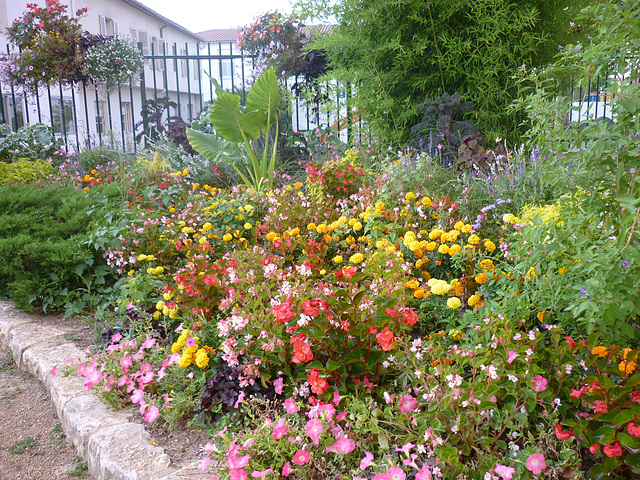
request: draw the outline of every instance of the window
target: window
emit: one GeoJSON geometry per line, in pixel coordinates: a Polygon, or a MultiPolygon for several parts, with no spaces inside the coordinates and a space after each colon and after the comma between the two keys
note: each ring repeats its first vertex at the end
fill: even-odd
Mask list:
{"type": "MultiPolygon", "coordinates": [[[[186,58],[182,58],[184,59],[181,59],[181,76],[183,77],[187,77],[188,73],[187,74],[188,65],[188,61],[186,58]]],[[[186,52],[185,48],[180,50],[180,55],[185,56],[186,56],[186,52]]]]}
{"type": "Polygon", "coordinates": [[[75,133],[75,114],[73,104],[71,97],[51,97],[52,115],[52,126],[55,133],[75,133]]]}
{"type": "MultiPolygon", "coordinates": [[[[152,37],[153,53],[154,57],[164,56],[164,47],[165,43],[164,40],[159,39],[155,37],[152,37]]],[[[164,59],[154,59],[154,70],[164,71],[164,59]]]]}
{"type": "Polygon", "coordinates": [[[103,135],[111,130],[109,123],[109,107],[106,101],[96,101],[97,109],[97,117],[96,115],[97,131],[103,135]]]}
{"type": "Polygon", "coordinates": [[[114,36],[118,34],[118,28],[117,24],[113,19],[103,16],[99,16],[100,27],[100,34],[107,36],[114,36]]]}
{"type": "Polygon", "coordinates": [[[121,110],[122,120],[124,127],[125,132],[132,132],[132,107],[130,102],[121,102],[121,110]]]}
{"type": "MultiPolygon", "coordinates": [[[[146,31],[139,31],[138,34],[138,42],[143,44],[142,45],[142,52],[144,56],[148,56],[150,54],[150,50],[149,37],[146,31]]],[[[150,59],[145,59],[145,63],[146,65],[150,65],[150,59]]]]}

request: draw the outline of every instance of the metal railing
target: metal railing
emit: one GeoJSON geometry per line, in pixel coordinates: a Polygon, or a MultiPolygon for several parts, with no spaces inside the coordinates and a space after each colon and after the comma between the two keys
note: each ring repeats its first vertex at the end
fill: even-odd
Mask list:
{"type": "MultiPolygon", "coordinates": [[[[63,85],[40,87],[36,93],[22,90],[11,84],[1,84],[0,123],[9,124],[14,131],[26,124],[43,123],[52,127],[56,135],[64,139],[67,151],[78,151],[103,145],[117,145],[124,150],[134,152],[146,145],[139,133],[148,131],[151,118],[142,115],[143,108],[151,104],[163,107],[162,121],[179,118],[187,122],[194,120],[210,105],[216,95],[216,88],[209,78],[214,78],[222,89],[239,93],[244,103],[255,66],[253,58],[238,50],[232,42],[195,44],[195,53],[192,45],[161,44],[161,51],[156,53],[154,44],[150,45],[149,53],[143,56],[145,65],[139,83],[129,82],[117,85],[102,85],[80,78],[72,87],[63,85]]],[[[360,116],[355,114],[351,105],[351,86],[334,80],[319,87],[326,90],[328,101],[318,104],[291,94],[290,86],[298,80],[293,77],[285,80],[284,85],[289,91],[289,115],[291,129],[302,132],[334,130],[345,143],[362,142],[365,131],[360,116]]]]}

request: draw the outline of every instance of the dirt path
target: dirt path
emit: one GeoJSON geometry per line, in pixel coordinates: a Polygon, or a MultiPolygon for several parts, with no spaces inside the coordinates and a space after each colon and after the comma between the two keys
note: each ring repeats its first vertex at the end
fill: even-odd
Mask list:
{"type": "Polygon", "coordinates": [[[55,480],[79,478],[92,479],[87,470],[87,463],[77,456],[75,449],[66,438],[55,410],[43,386],[39,381],[27,374],[18,370],[9,351],[1,351],[0,356],[0,428],[2,433],[0,437],[0,480],[55,480]]]}

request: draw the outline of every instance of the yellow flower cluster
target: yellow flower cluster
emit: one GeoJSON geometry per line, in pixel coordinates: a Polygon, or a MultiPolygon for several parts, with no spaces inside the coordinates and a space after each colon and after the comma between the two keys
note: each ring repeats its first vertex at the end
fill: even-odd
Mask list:
{"type": "Polygon", "coordinates": [[[138,261],[155,261],[156,259],[154,255],[139,254],[137,258],[138,261]]]}
{"type": "Polygon", "coordinates": [[[473,294],[467,301],[468,305],[473,308],[474,307],[479,306],[481,303],[481,295],[477,294],[473,294]]]}
{"type": "Polygon", "coordinates": [[[461,300],[457,297],[450,297],[447,301],[447,308],[452,309],[457,309],[461,307],[461,300]]]}
{"type": "Polygon", "coordinates": [[[432,293],[436,295],[447,295],[452,288],[450,284],[443,280],[433,278],[428,281],[427,285],[428,285],[432,293]]]}
{"type": "Polygon", "coordinates": [[[362,262],[364,259],[363,255],[360,253],[356,253],[349,258],[349,262],[354,264],[358,264],[362,262]]]}
{"type": "Polygon", "coordinates": [[[172,319],[177,319],[178,317],[178,310],[177,306],[173,308],[168,308],[164,301],[160,301],[156,303],[156,310],[162,312],[162,314],[172,319]]]}
{"type": "Polygon", "coordinates": [[[164,268],[161,266],[157,266],[159,267],[151,268],[147,268],[147,273],[151,275],[162,275],[164,271],[164,268]]]}

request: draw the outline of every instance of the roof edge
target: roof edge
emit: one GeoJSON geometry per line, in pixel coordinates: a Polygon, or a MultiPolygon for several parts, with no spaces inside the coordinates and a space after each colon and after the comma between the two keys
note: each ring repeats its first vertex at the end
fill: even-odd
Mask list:
{"type": "Polygon", "coordinates": [[[121,0],[125,3],[136,8],[170,26],[188,35],[197,41],[202,42],[203,40],[200,36],[157,12],[136,0],[121,0]]]}

